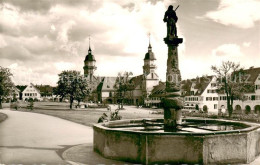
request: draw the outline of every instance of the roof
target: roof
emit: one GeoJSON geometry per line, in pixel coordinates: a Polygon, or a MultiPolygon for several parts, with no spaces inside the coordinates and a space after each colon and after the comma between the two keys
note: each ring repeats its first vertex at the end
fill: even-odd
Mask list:
{"type": "Polygon", "coordinates": [[[258,77],[260,73],[260,67],[256,68],[251,67],[251,68],[244,70],[243,70],[246,74],[250,75],[248,79],[248,81],[254,83],[258,77]]]}
{"type": "Polygon", "coordinates": [[[94,56],[92,54],[88,54],[85,58],[85,61],[96,61],[94,56]]]}
{"type": "Polygon", "coordinates": [[[103,91],[107,90],[106,91],[116,90],[114,87],[114,86],[116,82],[117,77],[105,77],[102,79],[102,83],[99,84],[102,84],[102,88],[100,85],[99,88],[101,88],[102,92],[103,91]]]}
{"type": "Polygon", "coordinates": [[[201,76],[203,77],[198,77],[194,79],[191,79],[183,80],[181,84],[182,84],[182,90],[186,91],[186,95],[190,95],[190,90],[193,84],[194,84],[193,88],[198,90],[197,91],[194,95],[200,95],[204,92],[208,85],[211,81],[213,77],[214,76],[201,76]]]}
{"type": "Polygon", "coordinates": [[[206,76],[204,77],[205,76],[201,77],[198,79],[197,80],[197,81],[194,87],[195,89],[199,89],[198,90],[195,94],[196,95],[201,95],[205,90],[211,81],[213,77],[214,76],[206,76]]]}
{"type": "Polygon", "coordinates": [[[145,60],[156,60],[154,53],[153,54],[151,44],[149,44],[148,51],[145,55],[144,61],[145,60]]]}
{"type": "Polygon", "coordinates": [[[85,58],[85,61],[96,61],[94,55],[92,55],[92,51],[90,47],[89,46],[88,54],[85,58]]]}
{"type": "MultiPolygon", "coordinates": [[[[35,88],[35,89],[39,94],[40,92],[40,91],[36,86],[35,87],[32,83],[28,84],[35,88]]],[[[29,86],[27,85],[23,90],[22,92],[29,86]]]]}
{"type": "Polygon", "coordinates": [[[139,75],[134,77],[133,77],[129,80],[130,84],[134,85],[132,87],[132,89],[135,89],[138,85],[142,84],[143,76],[144,75],[139,75]]]}
{"type": "Polygon", "coordinates": [[[151,97],[160,97],[165,96],[165,92],[166,84],[165,82],[160,82],[159,85],[154,86],[153,90],[151,92],[151,97]]]}

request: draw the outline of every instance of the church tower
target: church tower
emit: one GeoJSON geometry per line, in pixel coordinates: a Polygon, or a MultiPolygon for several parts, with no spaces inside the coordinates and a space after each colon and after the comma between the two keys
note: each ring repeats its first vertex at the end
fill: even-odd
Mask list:
{"type": "Polygon", "coordinates": [[[84,72],[84,76],[90,78],[88,79],[93,80],[94,71],[96,70],[95,62],[96,62],[94,55],[92,55],[92,51],[90,45],[90,38],[89,41],[89,46],[88,53],[85,58],[84,63],[84,68],[83,66],[84,72]]]}
{"type": "Polygon", "coordinates": [[[150,41],[150,35],[149,37],[149,42],[148,51],[145,55],[143,69],[143,83],[142,87],[143,95],[145,96],[149,96],[154,86],[158,85],[159,83],[159,78],[156,72],[156,68],[157,68],[155,64],[156,59],[154,53],[152,51],[152,47],[150,41]]]}
{"type": "Polygon", "coordinates": [[[157,68],[155,64],[156,59],[154,53],[152,51],[152,47],[150,41],[150,36],[149,38],[149,42],[148,51],[145,55],[144,62],[143,70],[143,74],[146,76],[150,75],[151,77],[151,79],[155,79],[158,78],[157,74],[155,72],[156,68],[157,68]]]}

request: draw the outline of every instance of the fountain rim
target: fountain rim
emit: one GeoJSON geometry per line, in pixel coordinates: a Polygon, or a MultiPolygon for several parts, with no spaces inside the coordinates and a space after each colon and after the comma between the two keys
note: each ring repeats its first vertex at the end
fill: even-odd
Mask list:
{"type": "Polygon", "coordinates": [[[134,134],[151,135],[170,135],[187,136],[191,136],[189,135],[195,136],[216,135],[239,133],[247,133],[255,130],[260,128],[260,125],[256,123],[251,123],[242,121],[238,121],[221,119],[216,119],[192,118],[186,118],[183,120],[188,120],[201,121],[205,122],[206,121],[215,121],[219,122],[236,123],[243,124],[248,126],[250,127],[240,129],[224,131],[208,132],[164,132],[148,131],[128,130],[117,130],[113,128],[107,127],[110,124],[124,124],[134,122],[141,122],[145,119],[146,120],[164,120],[161,118],[144,118],[140,119],[129,119],[114,121],[110,121],[105,123],[101,123],[95,124],[93,126],[94,129],[101,129],[105,131],[117,132],[121,132],[134,134]]]}

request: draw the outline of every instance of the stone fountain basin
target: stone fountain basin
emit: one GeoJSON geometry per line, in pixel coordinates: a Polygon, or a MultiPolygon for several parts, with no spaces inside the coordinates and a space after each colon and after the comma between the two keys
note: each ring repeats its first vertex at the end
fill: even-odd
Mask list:
{"type": "MultiPolygon", "coordinates": [[[[205,123],[224,122],[231,123],[242,127],[239,129],[224,131],[214,131],[188,132],[182,131],[172,132],[146,131],[123,129],[125,125],[130,127],[134,125],[143,123],[144,119],[135,119],[133,120],[126,120],[114,121],[101,124],[96,124],[93,126],[94,132],[94,150],[102,155],[106,158],[142,164],[169,163],[214,164],[245,163],[251,163],[260,153],[260,128],[257,124],[234,121],[207,119],[185,119],[186,122],[205,123]]],[[[152,119],[146,121],[155,121],[159,122],[164,120],[162,119],[152,119]]]]}

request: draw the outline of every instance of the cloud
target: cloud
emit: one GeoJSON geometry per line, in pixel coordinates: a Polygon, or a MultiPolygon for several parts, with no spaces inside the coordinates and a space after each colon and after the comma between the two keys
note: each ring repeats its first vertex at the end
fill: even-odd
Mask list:
{"type": "Polygon", "coordinates": [[[57,70],[58,69],[60,71],[66,70],[70,70],[74,68],[75,66],[75,64],[73,63],[65,62],[61,61],[63,62],[58,62],[54,64],[57,70]]]}
{"type": "MultiPolygon", "coordinates": [[[[103,75],[107,74],[111,75],[115,75],[124,68],[137,74],[141,74],[144,55],[147,51],[148,43],[148,32],[152,35],[151,39],[154,53],[158,58],[158,70],[165,72],[165,64],[167,56],[167,48],[163,42],[166,32],[166,26],[162,21],[162,17],[166,9],[166,2],[150,0],[127,0],[123,1],[111,0],[83,0],[76,1],[68,0],[43,0],[35,1],[27,0],[23,1],[17,0],[4,0],[0,5],[0,25],[1,29],[0,34],[0,65],[6,67],[12,67],[14,74],[17,79],[16,84],[32,81],[38,84],[43,82],[56,83],[57,74],[66,69],[73,69],[83,71],[83,62],[88,49],[88,37],[91,36],[91,47],[96,58],[98,66],[98,74],[103,75]],[[91,5],[97,6],[90,10],[91,5]],[[50,78],[43,80],[43,77],[50,78]]],[[[172,1],[168,0],[167,5],[172,1]]]]}
{"type": "Polygon", "coordinates": [[[36,67],[33,67],[33,65],[29,66],[20,64],[21,63],[13,63],[9,65],[8,68],[10,68],[12,74],[13,74],[12,78],[13,82],[17,85],[28,85],[30,82],[36,84],[47,84],[55,86],[58,79],[58,75],[56,74],[54,74],[56,69],[53,66],[52,68],[53,72],[51,71],[46,72],[47,68],[50,68],[50,64],[42,63],[40,64],[42,65],[36,65],[36,67]]]}
{"type": "Polygon", "coordinates": [[[17,7],[21,10],[27,12],[34,12],[45,13],[47,12],[54,6],[61,4],[66,6],[77,7],[77,8],[83,6],[87,9],[91,11],[92,11],[96,10],[102,6],[104,0],[62,0],[3,0],[2,3],[6,3],[11,4],[17,7]]]}
{"type": "Polygon", "coordinates": [[[6,46],[7,46],[7,45],[6,41],[5,41],[3,36],[0,36],[0,48],[2,48],[6,46]]]}
{"type": "Polygon", "coordinates": [[[245,47],[249,47],[251,44],[251,42],[244,42],[243,45],[245,47]]]}
{"type": "Polygon", "coordinates": [[[240,28],[245,28],[243,29],[254,27],[256,23],[256,22],[260,20],[260,11],[259,13],[260,5],[260,1],[258,0],[220,0],[220,2],[217,10],[208,12],[206,14],[204,17],[225,25],[231,25],[240,28]]]}
{"type": "Polygon", "coordinates": [[[243,56],[243,55],[240,49],[240,46],[239,46],[235,44],[224,44],[222,45],[221,45],[212,51],[212,53],[214,56],[221,57],[239,57],[243,56]]]}

